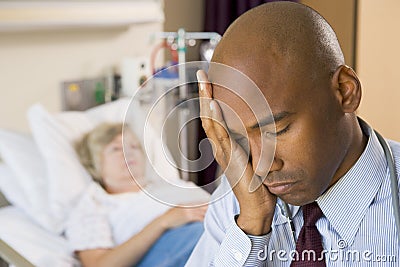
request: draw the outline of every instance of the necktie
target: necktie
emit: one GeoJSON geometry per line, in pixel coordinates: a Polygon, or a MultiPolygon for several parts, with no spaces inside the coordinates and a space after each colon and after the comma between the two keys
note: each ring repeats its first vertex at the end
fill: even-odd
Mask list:
{"type": "Polygon", "coordinates": [[[303,211],[304,224],[300,231],[298,239],[296,243],[296,250],[298,254],[293,257],[294,259],[291,264],[291,267],[320,267],[325,266],[325,260],[322,253],[323,249],[321,236],[316,227],[315,224],[319,218],[320,218],[324,215],[316,202],[313,202],[302,207],[303,211]]]}

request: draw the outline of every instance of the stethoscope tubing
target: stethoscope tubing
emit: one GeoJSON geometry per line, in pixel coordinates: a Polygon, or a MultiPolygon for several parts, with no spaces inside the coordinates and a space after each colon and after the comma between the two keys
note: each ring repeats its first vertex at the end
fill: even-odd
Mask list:
{"type": "Polygon", "coordinates": [[[390,176],[391,184],[391,192],[392,202],[393,214],[395,221],[397,231],[398,241],[400,245],[400,206],[399,202],[398,183],[393,154],[390,147],[386,141],[378,132],[374,130],[377,137],[384,151],[385,156],[388,163],[389,172],[390,176]]]}

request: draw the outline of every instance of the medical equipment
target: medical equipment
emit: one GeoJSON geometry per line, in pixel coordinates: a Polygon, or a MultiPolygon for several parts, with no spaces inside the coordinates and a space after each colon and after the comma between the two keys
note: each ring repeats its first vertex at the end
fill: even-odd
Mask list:
{"type": "Polygon", "coordinates": [[[398,186],[398,182],[396,176],[395,164],[392,152],[389,146],[382,136],[376,131],[375,132],[376,136],[377,134],[378,139],[384,150],[390,174],[391,183],[391,187],[392,205],[394,214],[395,222],[398,236],[398,240],[400,243],[400,207],[399,203],[398,186]]]}
{"type": "MultiPolygon", "coordinates": [[[[176,32],[164,32],[156,33],[155,37],[167,40],[171,47],[175,47],[178,52],[178,63],[179,92],[179,102],[181,103],[189,99],[189,91],[187,85],[187,77],[186,68],[183,63],[186,63],[186,54],[187,46],[194,46],[197,40],[210,40],[210,43],[214,45],[220,41],[221,37],[217,32],[186,32],[182,27],[176,32]]],[[[189,177],[190,173],[183,170],[190,170],[190,164],[187,158],[189,158],[189,136],[187,127],[184,127],[190,116],[190,110],[185,105],[181,105],[179,115],[179,128],[181,129],[180,138],[181,159],[180,157],[181,165],[181,175],[183,180],[190,180],[189,177]]]]}
{"type": "MultiPolygon", "coordinates": [[[[375,130],[374,131],[383,149],[388,165],[391,182],[391,188],[392,204],[394,215],[395,222],[398,236],[398,240],[400,243],[400,207],[399,203],[398,184],[395,167],[395,164],[392,152],[388,144],[384,138],[375,130]]],[[[285,211],[292,233],[294,240],[296,241],[295,229],[294,226],[291,213],[287,203],[283,202],[285,211]]]]}

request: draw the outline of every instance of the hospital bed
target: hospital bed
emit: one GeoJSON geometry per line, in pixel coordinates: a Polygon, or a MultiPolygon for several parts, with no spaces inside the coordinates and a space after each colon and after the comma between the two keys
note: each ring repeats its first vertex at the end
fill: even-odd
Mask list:
{"type": "MultiPolygon", "coordinates": [[[[85,188],[92,182],[89,175],[79,162],[73,149],[72,142],[99,123],[105,121],[116,122],[127,121],[134,129],[139,138],[143,138],[144,116],[137,103],[133,103],[128,99],[121,99],[84,111],[71,111],[52,114],[40,105],[34,105],[28,112],[28,116],[31,132],[26,134],[0,129],[0,190],[4,195],[0,200],[0,258],[4,261],[0,265],[7,263],[16,266],[81,266],[63,235],[65,228],[65,223],[85,188]]],[[[155,132],[147,131],[145,136],[150,138],[151,142],[145,142],[145,148],[147,156],[153,164],[157,173],[165,178],[170,182],[179,180],[179,171],[169,163],[172,158],[161,139],[155,132]]],[[[206,199],[209,195],[197,187],[196,191],[190,191],[187,196],[188,200],[193,201],[206,199]]],[[[185,193],[171,194],[180,196],[185,193]]]]}

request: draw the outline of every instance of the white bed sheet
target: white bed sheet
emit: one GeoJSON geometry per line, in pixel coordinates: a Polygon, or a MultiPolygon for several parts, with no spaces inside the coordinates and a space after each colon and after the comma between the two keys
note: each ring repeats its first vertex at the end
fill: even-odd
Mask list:
{"type": "Polygon", "coordinates": [[[33,222],[21,210],[16,207],[10,206],[0,208],[0,238],[24,257],[29,261],[36,266],[42,267],[55,266],[60,267],[81,266],[74,256],[70,249],[66,240],[62,237],[48,231],[33,222]]]}

